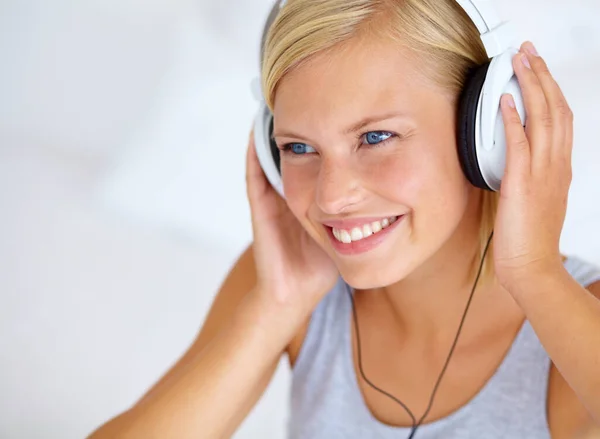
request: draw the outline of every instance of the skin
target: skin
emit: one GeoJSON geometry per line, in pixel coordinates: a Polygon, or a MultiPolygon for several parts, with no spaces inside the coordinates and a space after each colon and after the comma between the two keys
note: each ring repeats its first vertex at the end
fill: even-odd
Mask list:
{"type": "MultiPolygon", "coordinates": [[[[282,152],[282,173],[287,205],[300,224],[332,260],[346,282],[354,287],[363,343],[363,364],[370,379],[406,403],[418,419],[428,404],[431,389],[448,354],[474,280],[469,269],[478,249],[478,215],[482,192],[470,185],[461,171],[455,144],[455,100],[421,76],[418,60],[392,42],[362,38],[316,56],[287,74],[278,85],[274,103],[274,137],[280,149],[292,143],[304,153],[282,152]],[[323,223],[329,220],[387,217],[402,214],[406,217],[378,248],[359,255],[345,256],[335,252],[323,223]],[[368,145],[363,134],[376,131],[394,133],[391,139],[378,145],[368,145]],[[355,133],[347,130],[365,118],[401,113],[360,127],[355,133]]],[[[523,290],[549,274],[564,278],[558,244],[570,181],[571,115],[548,79],[542,87],[530,68],[526,71],[520,55],[513,62],[526,96],[526,108],[531,117],[526,131],[507,101],[503,101],[503,116],[512,122],[507,131],[510,146],[503,192],[496,225],[494,258],[497,276],[486,288],[478,288],[452,360],[439,389],[436,402],[426,421],[443,418],[469,401],[495,372],[528,314],[536,315],[523,296],[523,290]],[[556,180],[541,194],[520,190],[538,183],[525,171],[548,168],[551,156],[569,163],[548,176],[556,180]],[[552,133],[544,119],[550,108],[549,103],[563,110],[565,120],[555,124],[552,133]],[[530,216],[522,215],[524,205],[536,207],[530,216]]],[[[594,437],[597,425],[567,381],[553,364],[549,381],[548,418],[553,438],[594,437]]],[[[376,418],[390,425],[410,426],[410,418],[396,403],[380,395],[359,378],[359,383],[365,402],[376,418]]],[[[565,351],[550,346],[561,364],[565,351]]],[[[544,332],[545,325],[534,318],[534,330],[544,332]]],[[[298,350],[291,349],[292,364],[298,350]]],[[[353,332],[354,353],[356,358],[356,340],[353,332]]]]}
{"type": "MultiPolygon", "coordinates": [[[[321,55],[286,76],[278,87],[274,107],[275,121],[274,134],[279,147],[291,143],[302,143],[311,147],[305,155],[282,154],[282,171],[287,203],[302,225],[334,261],[344,279],[364,296],[385,300],[395,316],[395,324],[405,332],[414,335],[417,344],[447,340],[456,330],[457,316],[461,315],[474,280],[468,270],[478,248],[478,212],[482,192],[468,183],[461,170],[456,150],[454,101],[434,86],[420,78],[415,60],[398,50],[396,44],[379,41],[362,40],[334,53],[321,55]],[[359,255],[345,256],[334,251],[323,224],[326,220],[368,217],[383,217],[405,214],[403,222],[384,243],[371,251],[359,255]],[[344,134],[344,130],[366,116],[396,113],[404,116],[370,124],[356,133],[344,134]],[[380,146],[363,145],[357,135],[378,130],[399,134],[380,146]],[[279,133],[297,133],[295,137],[279,133]]],[[[481,291],[478,310],[470,316],[479,323],[506,320],[506,315],[498,317],[496,310],[499,306],[514,315],[516,309],[510,296],[496,296],[481,291]]]]}
{"type": "MultiPolygon", "coordinates": [[[[307,157],[285,156],[283,167],[287,201],[278,196],[262,172],[250,135],[246,176],[254,239],[224,281],[198,336],[183,357],[135,405],[94,432],[89,438],[135,438],[168,437],[217,439],[231,436],[263,393],[285,352],[293,365],[304,338],[310,313],[341,275],[355,288],[364,352],[364,370],[373,381],[400,398],[420,417],[450,346],[471,284],[466,267],[475,253],[479,194],[467,184],[459,169],[454,142],[452,100],[421,78],[418,62],[396,48],[374,41],[355,41],[327,56],[314,59],[283,80],[276,101],[276,130],[281,144],[284,130],[293,142],[310,142],[307,157]],[[322,220],[407,214],[381,247],[357,258],[336,255],[323,232],[322,220]],[[361,127],[356,137],[342,134],[349,124],[384,110],[403,111],[405,117],[361,127]],[[369,149],[359,140],[366,129],[391,131],[404,134],[378,149],[369,149]]],[[[496,370],[526,317],[552,361],[548,385],[547,415],[552,438],[600,438],[600,380],[597,370],[600,354],[600,283],[583,288],[566,272],[558,248],[571,176],[572,114],[542,58],[524,53],[533,47],[526,43],[512,62],[523,91],[528,117],[526,130],[505,95],[501,106],[507,134],[507,163],[494,231],[494,282],[478,289],[453,357],[426,423],[450,414],[472,398],[496,370]]],[[[411,419],[393,402],[381,396],[358,380],[365,403],[377,419],[391,425],[411,426],[411,419]]]]}

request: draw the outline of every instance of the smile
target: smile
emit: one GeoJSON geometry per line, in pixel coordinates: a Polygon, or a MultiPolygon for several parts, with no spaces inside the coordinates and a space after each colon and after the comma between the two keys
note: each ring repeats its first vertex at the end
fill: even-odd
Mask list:
{"type": "Polygon", "coordinates": [[[331,243],[336,252],[342,255],[354,255],[363,253],[372,250],[384,241],[403,221],[405,215],[400,215],[367,222],[363,224],[359,224],[344,228],[325,225],[331,243]]]}
{"type": "Polygon", "coordinates": [[[374,221],[348,230],[342,229],[332,228],[332,233],[337,240],[343,243],[348,244],[352,242],[356,242],[369,237],[380,232],[388,227],[398,219],[398,215],[393,217],[385,218],[379,221],[374,221]]]}

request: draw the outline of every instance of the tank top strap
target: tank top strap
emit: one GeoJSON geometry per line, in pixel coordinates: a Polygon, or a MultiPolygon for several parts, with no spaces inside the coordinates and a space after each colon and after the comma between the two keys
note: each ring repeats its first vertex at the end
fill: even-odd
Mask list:
{"type": "Polygon", "coordinates": [[[341,356],[343,347],[341,343],[345,336],[344,332],[346,328],[344,320],[349,316],[345,295],[348,287],[340,276],[335,285],[323,298],[314,310],[311,315],[306,334],[295,363],[293,373],[294,377],[306,387],[308,383],[314,381],[316,386],[318,381],[322,379],[325,372],[323,366],[331,363],[334,358],[341,356]]]}

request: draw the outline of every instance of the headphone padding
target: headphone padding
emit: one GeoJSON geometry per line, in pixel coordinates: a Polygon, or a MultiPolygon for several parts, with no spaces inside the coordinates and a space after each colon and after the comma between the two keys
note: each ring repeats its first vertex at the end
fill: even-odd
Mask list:
{"type": "Polygon", "coordinates": [[[468,76],[461,94],[458,111],[457,143],[459,159],[464,173],[468,180],[475,186],[482,189],[492,190],[485,181],[481,173],[477,157],[476,140],[476,125],[479,100],[490,64],[490,62],[485,63],[472,69],[468,76]]]}
{"type": "Polygon", "coordinates": [[[273,137],[274,123],[274,119],[271,115],[271,119],[269,125],[269,143],[271,154],[279,175],[281,175],[281,164],[280,151],[273,137]]]}

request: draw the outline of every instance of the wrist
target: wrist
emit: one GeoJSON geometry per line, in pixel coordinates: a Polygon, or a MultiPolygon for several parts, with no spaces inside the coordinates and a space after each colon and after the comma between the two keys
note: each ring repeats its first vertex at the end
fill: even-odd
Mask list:
{"type": "Polygon", "coordinates": [[[570,276],[567,270],[562,265],[544,270],[533,270],[528,273],[523,273],[519,276],[515,276],[507,283],[505,287],[517,301],[527,297],[531,297],[540,294],[544,295],[544,291],[551,286],[558,284],[563,284],[569,280],[570,276]]]}
{"type": "Polygon", "coordinates": [[[547,259],[529,263],[521,267],[515,268],[497,268],[497,275],[503,287],[512,293],[519,294],[520,291],[528,289],[532,286],[537,284],[541,281],[545,281],[549,278],[559,278],[564,276],[567,272],[560,258],[555,261],[547,259]]]}
{"type": "Polygon", "coordinates": [[[282,349],[288,344],[310,312],[304,312],[300,306],[291,303],[274,300],[271,295],[258,289],[254,289],[249,292],[241,303],[237,311],[234,316],[234,325],[249,328],[253,331],[258,331],[260,337],[269,340],[282,349]]]}

